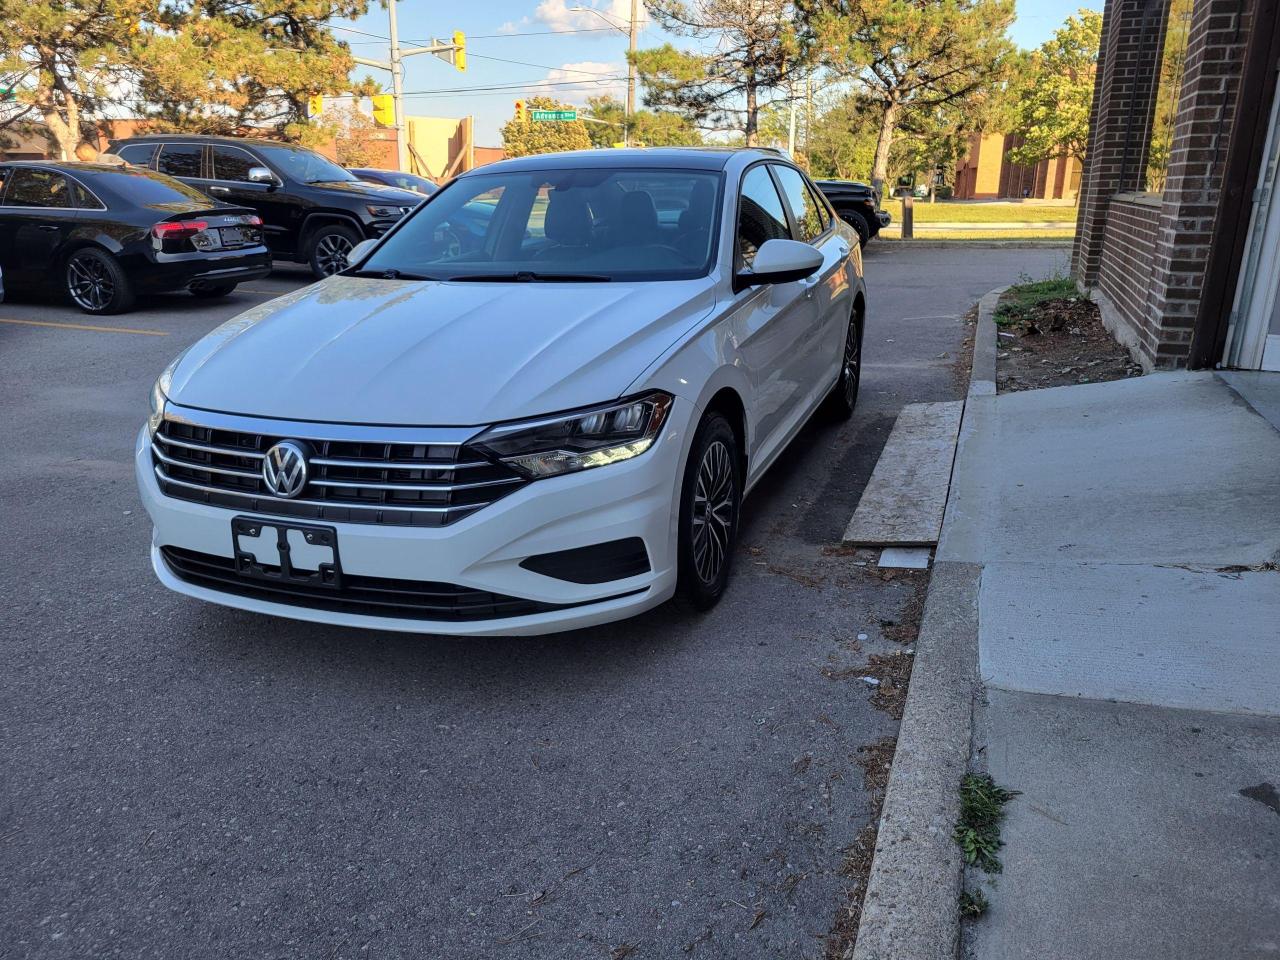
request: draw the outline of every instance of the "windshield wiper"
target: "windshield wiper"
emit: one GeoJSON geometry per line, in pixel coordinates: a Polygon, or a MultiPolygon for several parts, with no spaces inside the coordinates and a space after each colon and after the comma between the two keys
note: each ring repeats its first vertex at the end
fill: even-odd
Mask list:
{"type": "Polygon", "coordinates": [[[609,276],[594,274],[544,273],[529,271],[519,271],[515,273],[503,274],[496,273],[490,274],[461,275],[447,278],[451,281],[470,282],[609,282],[613,279],[609,276]]]}
{"type": "Polygon", "coordinates": [[[344,275],[350,276],[397,280],[428,281],[438,280],[434,277],[405,272],[392,268],[393,269],[361,270],[353,271],[344,275]]]}

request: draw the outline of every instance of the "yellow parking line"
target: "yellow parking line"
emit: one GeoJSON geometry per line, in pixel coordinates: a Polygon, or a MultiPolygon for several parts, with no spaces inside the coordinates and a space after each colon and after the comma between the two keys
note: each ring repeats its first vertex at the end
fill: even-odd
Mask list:
{"type": "Polygon", "coordinates": [[[168,332],[160,331],[69,323],[64,323],[17,319],[0,318],[0,323],[39,326],[105,332],[155,336],[167,336],[168,332]]]}

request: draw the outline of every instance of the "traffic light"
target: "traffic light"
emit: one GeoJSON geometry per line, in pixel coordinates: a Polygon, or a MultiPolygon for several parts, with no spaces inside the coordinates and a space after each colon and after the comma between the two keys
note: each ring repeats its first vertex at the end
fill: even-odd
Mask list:
{"type": "Polygon", "coordinates": [[[313,117],[319,116],[323,112],[324,106],[324,96],[321,94],[309,95],[308,102],[308,116],[313,117]]]}
{"type": "Polygon", "coordinates": [[[394,100],[392,94],[379,94],[371,97],[373,112],[373,118],[376,123],[383,126],[396,126],[394,100]]]}
{"type": "Polygon", "coordinates": [[[455,48],[454,55],[453,64],[458,71],[465,72],[466,68],[466,41],[464,31],[454,31],[452,37],[452,42],[455,48]]]}
{"type": "Polygon", "coordinates": [[[515,121],[522,124],[528,121],[526,112],[525,101],[521,100],[517,100],[515,103],[515,121]]]}

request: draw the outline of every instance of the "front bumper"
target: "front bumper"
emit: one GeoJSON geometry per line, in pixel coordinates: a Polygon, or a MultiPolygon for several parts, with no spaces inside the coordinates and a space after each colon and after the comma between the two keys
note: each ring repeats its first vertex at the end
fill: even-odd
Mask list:
{"type": "MultiPolygon", "coordinates": [[[[219,557],[233,557],[231,518],[246,512],[164,496],[156,480],[146,427],[139,432],[135,453],[135,470],[142,501],[153,522],[152,565],[162,584],[180,593],[240,609],[326,624],[421,633],[463,635],[532,635],[590,626],[634,615],[670,599],[676,586],[678,483],[697,414],[693,404],[677,397],[658,443],[643,455],[627,461],[566,476],[534,482],[445,527],[415,527],[326,522],[336,530],[343,574],[449,584],[560,607],[528,615],[462,622],[366,615],[244,596],[191,583],[176,575],[160,552],[162,547],[175,547],[219,557]],[[651,569],[642,574],[596,584],[577,583],[537,573],[520,565],[527,557],[630,538],[643,538],[651,569]]],[[[270,513],[252,513],[270,523],[270,513]]]]}

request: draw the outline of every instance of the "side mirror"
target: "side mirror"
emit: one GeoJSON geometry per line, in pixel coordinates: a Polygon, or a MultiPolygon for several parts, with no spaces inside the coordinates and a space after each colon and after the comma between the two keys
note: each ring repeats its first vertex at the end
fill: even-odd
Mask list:
{"type": "Polygon", "coordinates": [[[249,169],[247,173],[247,178],[249,182],[276,185],[278,181],[275,176],[269,168],[261,166],[254,166],[249,169]]]}
{"type": "Polygon", "coordinates": [[[754,285],[788,283],[806,278],[818,271],[824,262],[820,251],[808,244],[788,239],[772,239],[765,242],[758,250],[751,268],[736,274],[734,286],[737,291],[754,285]]]}
{"type": "Polygon", "coordinates": [[[346,258],[348,266],[352,266],[360,262],[372,249],[377,243],[377,239],[364,239],[355,244],[347,254],[346,258]]]}

